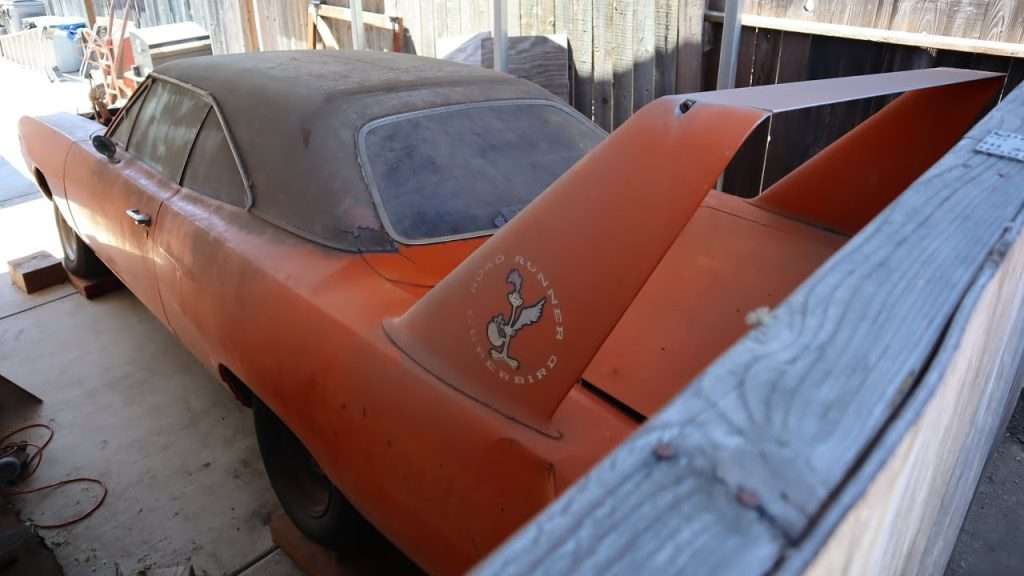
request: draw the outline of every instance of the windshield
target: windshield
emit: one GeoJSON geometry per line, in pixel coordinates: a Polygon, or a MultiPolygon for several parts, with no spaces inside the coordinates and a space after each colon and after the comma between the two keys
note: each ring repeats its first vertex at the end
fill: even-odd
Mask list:
{"type": "Polygon", "coordinates": [[[384,118],[368,124],[360,133],[360,154],[368,182],[386,228],[396,241],[415,244],[475,236],[491,232],[503,225],[602,140],[606,134],[583,117],[553,103],[544,101],[509,101],[454,106],[384,118]]]}

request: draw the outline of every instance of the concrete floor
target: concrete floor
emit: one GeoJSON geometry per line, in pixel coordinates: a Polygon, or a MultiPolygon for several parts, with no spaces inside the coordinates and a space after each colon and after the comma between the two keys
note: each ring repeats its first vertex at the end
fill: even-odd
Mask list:
{"type": "MultiPolygon", "coordinates": [[[[48,423],[57,433],[31,486],[77,476],[99,477],[110,488],[106,503],[90,518],[72,527],[41,532],[68,574],[143,574],[191,563],[197,574],[294,575],[300,572],[271,542],[268,522],[278,507],[262,468],[250,416],[126,290],[89,302],[65,284],[28,297],[16,290],[5,273],[0,275],[0,375],[43,398],[43,405],[0,403],[0,433],[30,422],[48,423]]],[[[23,193],[32,186],[25,178],[14,129],[15,111],[37,114],[76,109],[83,86],[50,85],[44,78],[0,61],[0,83],[6,88],[0,97],[0,168],[0,263],[42,249],[60,255],[50,204],[38,196],[23,193]]],[[[90,487],[73,486],[46,494],[11,499],[24,517],[47,523],[72,516],[91,504],[99,492],[90,487]]]]}

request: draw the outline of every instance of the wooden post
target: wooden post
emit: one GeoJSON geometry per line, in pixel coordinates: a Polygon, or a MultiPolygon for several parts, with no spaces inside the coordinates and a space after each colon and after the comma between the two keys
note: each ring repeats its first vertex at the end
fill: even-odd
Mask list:
{"type": "Polygon", "coordinates": [[[717,77],[717,89],[721,90],[735,87],[735,81],[741,34],[741,21],[740,16],[741,4],[740,0],[725,0],[725,11],[717,77]]]}
{"type": "Polygon", "coordinates": [[[255,5],[258,0],[238,0],[244,47],[247,52],[256,52],[262,49],[256,19],[256,9],[255,5]]]}
{"type": "Polygon", "coordinates": [[[311,0],[308,6],[307,13],[306,40],[306,47],[309,49],[316,49],[316,22],[318,18],[318,13],[319,3],[314,0],[311,0]]]}
{"type": "Polygon", "coordinates": [[[83,4],[86,15],[86,19],[89,27],[91,30],[95,24],[96,20],[96,15],[94,3],[94,0],[83,0],[83,4]]]}
{"type": "Polygon", "coordinates": [[[363,24],[363,17],[362,0],[350,0],[351,22],[351,32],[353,49],[358,50],[366,49],[365,36],[363,24]]]}

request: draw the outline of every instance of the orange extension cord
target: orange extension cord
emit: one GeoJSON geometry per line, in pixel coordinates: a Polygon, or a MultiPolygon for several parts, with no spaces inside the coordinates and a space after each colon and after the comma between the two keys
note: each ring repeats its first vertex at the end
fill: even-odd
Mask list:
{"type": "MultiPolygon", "coordinates": [[[[44,451],[54,438],[54,430],[46,424],[32,424],[20,428],[9,433],[0,438],[0,458],[5,457],[15,452],[21,447],[29,447],[35,450],[26,461],[28,472],[21,477],[22,482],[33,476],[40,466],[44,451]],[[27,442],[7,443],[12,437],[32,429],[44,429],[49,432],[49,436],[41,445],[27,442]]],[[[86,519],[102,506],[107,496],[108,490],[104,483],[98,479],[87,477],[78,477],[57,482],[34,488],[20,490],[0,488],[0,494],[14,496],[32,494],[72,484],[96,484],[102,489],[102,494],[97,502],[88,510],[78,516],[64,522],[49,524],[32,524],[36,529],[56,529],[66,527],[86,519]]]]}

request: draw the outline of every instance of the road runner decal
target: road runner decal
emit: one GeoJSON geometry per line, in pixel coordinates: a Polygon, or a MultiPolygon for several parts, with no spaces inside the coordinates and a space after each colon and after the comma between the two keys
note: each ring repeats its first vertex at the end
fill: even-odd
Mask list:
{"type": "Polygon", "coordinates": [[[485,293],[493,295],[496,282],[501,278],[508,309],[495,314],[493,296],[488,296],[485,300],[473,299],[489,309],[474,311],[472,305],[466,313],[471,341],[477,354],[491,373],[495,374],[500,381],[516,384],[535,383],[545,378],[558,363],[557,346],[561,344],[565,337],[561,307],[550,280],[530,261],[518,255],[507,262],[504,255],[498,255],[477,272],[470,287],[471,294],[485,293]],[[543,346],[541,354],[537,354],[538,346],[543,346]],[[545,340],[551,344],[542,345],[545,340]]]}
{"type": "Polygon", "coordinates": [[[489,352],[492,359],[497,360],[502,360],[514,369],[518,370],[520,364],[518,360],[509,355],[509,347],[516,334],[522,329],[538,322],[542,316],[546,298],[542,298],[531,306],[523,307],[524,301],[521,291],[523,279],[518,269],[512,269],[507,276],[507,281],[513,288],[508,294],[507,298],[511,308],[510,315],[507,321],[501,313],[495,315],[487,325],[487,336],[492,346],[489,352]]]}

